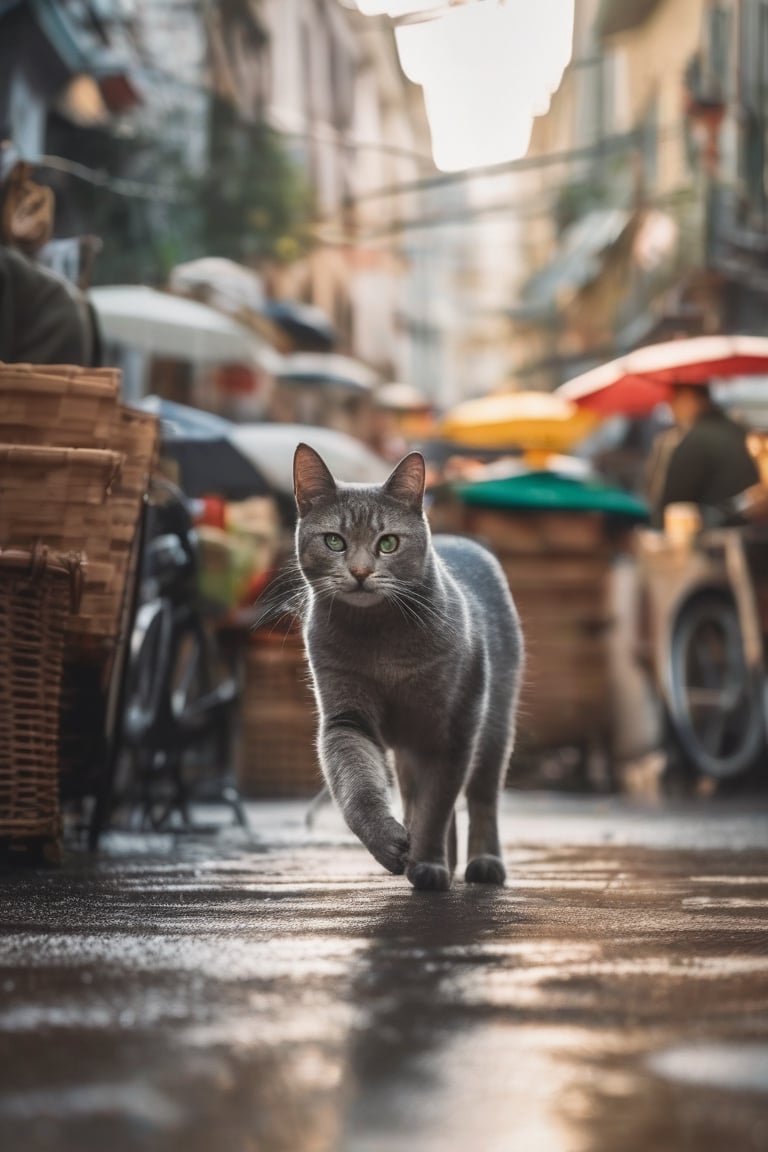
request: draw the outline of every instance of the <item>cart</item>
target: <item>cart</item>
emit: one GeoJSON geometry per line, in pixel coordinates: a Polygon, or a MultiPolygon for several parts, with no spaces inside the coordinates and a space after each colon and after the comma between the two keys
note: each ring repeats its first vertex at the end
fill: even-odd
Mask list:
{"type": "Polygon", "coordinates": [[[688,541],[675,541],[659,532],[637,531],[637,548],[642,604],[639,637],[663,708],[667,735],[684,771],[723,782],[746,775],[757,768],[766,751],[766,636],[768,632],[768,524],[702,530],[688,541]]]}

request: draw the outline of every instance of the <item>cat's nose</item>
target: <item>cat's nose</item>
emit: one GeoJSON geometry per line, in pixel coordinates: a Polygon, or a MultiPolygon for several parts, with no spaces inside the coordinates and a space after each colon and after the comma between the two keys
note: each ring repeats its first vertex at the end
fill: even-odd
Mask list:
{"type": "Polygon", "coordinates": [[[371,575],[373,570],[371,567],[356,566],[354,567],[350,567],[350,572],[357,580],[361,586],[367,578],[367,577],[371,575]]]}

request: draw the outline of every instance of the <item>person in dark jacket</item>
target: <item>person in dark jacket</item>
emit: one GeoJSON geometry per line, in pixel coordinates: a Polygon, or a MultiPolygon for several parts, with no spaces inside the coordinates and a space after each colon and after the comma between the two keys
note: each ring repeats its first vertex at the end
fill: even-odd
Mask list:
{"type": "Polygon", "coordinates": [[[657,494],[652,511],[652,521],[655,527],[663,527],[664,510],[670,503],[691,502],[701,507],[703,521],[707,523],[707,511],[724,507],[731,499],[760,481],[758,466],[747,445],[747,430],[727,415],[712,399],[707,385],[681,385],[672,386],[669,404],[675,420],[677,437],[667,434],[669,448],[665,463],[661,466],[662,453],[656,467],[663,467],[663,475],[657,478],[657,494]]]}
{"type": "Polygon", "coordinates": [[[0,244],[0,361],[79,365],[91,366],[98,362],[97,341],[98,334],[86,296],[62,277],[34,262],[22,253],[0,244]]]}
{"type": "Polygon", "coordinates": [[[76,285],[39,262],[39,254],[53,232],[53,192],[32,180],[32,166],[21,159],[11,140],[0,128],[0,362],[19,362],[97,366],[101,355],[100,335],[95,313],[87,297],[76,285]]]}

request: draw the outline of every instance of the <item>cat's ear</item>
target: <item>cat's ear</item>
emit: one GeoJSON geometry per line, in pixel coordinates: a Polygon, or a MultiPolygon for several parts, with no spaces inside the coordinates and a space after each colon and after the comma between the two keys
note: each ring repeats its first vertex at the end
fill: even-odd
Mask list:
{"type": "Polygon", "coordinates": [[[383,491],[392,497],[418,510],[422,509],[425,485],[425,464],[423,456],[417,452],[411,452],[400,461],[383,486],[383,491]]]}
{"type": "Polygon", "coordinates": [[[296,448],[293,465],[294,490],[297,507],[300,515],[305,515],[316,501],[323,498],[333,498],[337,491],[333,476],[320,456],[314,449],[301,442],[296,448]]]}

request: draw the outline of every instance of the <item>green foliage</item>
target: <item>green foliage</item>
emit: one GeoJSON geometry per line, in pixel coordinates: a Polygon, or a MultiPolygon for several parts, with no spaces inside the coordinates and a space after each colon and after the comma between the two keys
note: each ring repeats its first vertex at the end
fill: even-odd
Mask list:
{"type": "Polygon", "coordinates": [[[591,211],[604,205],[606,201],[605,189],[601,182],[591,179],[564,184],[558,193],[555,205],[554,212],[558,233],[562,233],[570,225],[591,211]]]}
{"type": "Polygon", "coordinates": [[[202,174],[191,172],[179,148],[162,135],[119,137],[103,132],[84,153],[82,134],[78,142],[77,159],[110,175],[105,184],[93,184],[69,177],[66,194],[72,209],[72,232],[89,232],[100,236],[104,244],[93,271],[95,283],[128,282],[163,283],[173,265],[205,255],[223,256],[252,265],[265,261],[289,262],[301,256],[309,248],[312,201],[301,167],[291,158],[283,138],[266,125],[241,123],[232,108],[220,102],[212,106],[209,139],[209,161],[202,174]],[[157,197],[121,194],[114,178],[128,180],[160,190],[157,197]]]}
{"type": "Polygon", "coordinates": [[[282,137],[265,123],[245,124],[228,104],[216,101],[211,108],[210,143],[210,161],[205,173],[190,185],[191,199],[201,218],[203,240],[206,252],[252,263],[267,259],[282,262],[294,260],[307,251],[312,203],[309,187],[299,166],[289,155],[282,137]]]}

